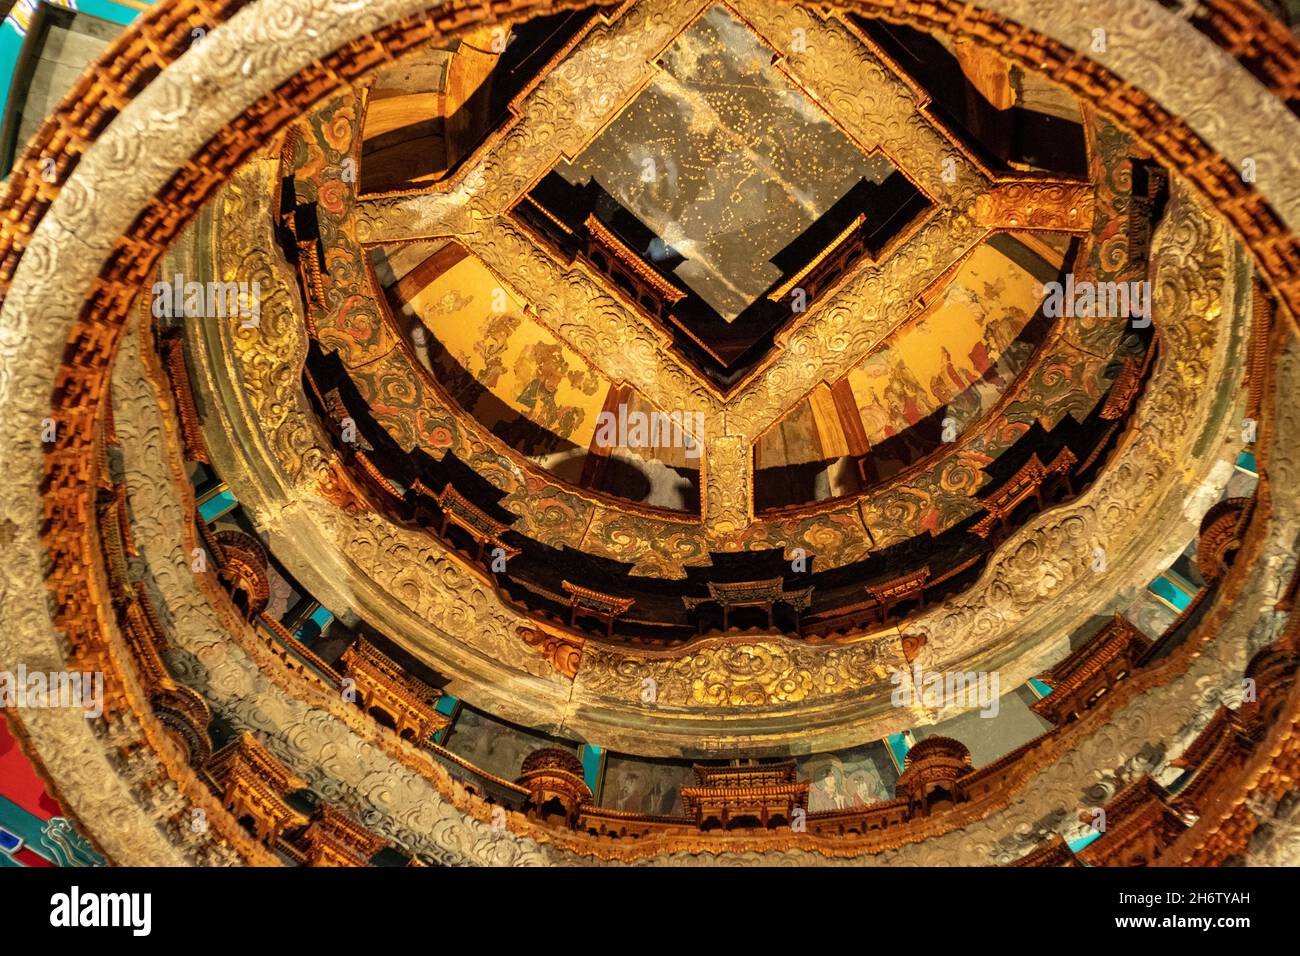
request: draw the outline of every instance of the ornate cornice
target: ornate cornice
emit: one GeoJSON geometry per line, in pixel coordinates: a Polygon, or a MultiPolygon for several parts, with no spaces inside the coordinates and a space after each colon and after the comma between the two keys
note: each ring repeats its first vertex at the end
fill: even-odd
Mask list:
{"type": "MultiPolygon", "coordinates": [[[[37,139],[10,182],[3,239],[3,355],[7,376],[0,389],[7,456],[1,466],[6,546],[0,648],[2,656],[56,667],[72,661],[111,660],[124,653],[94,616],[90,601],[107,598],[86,525],[94,479],[94,420],[103,408],[108,361],[135,293],[164,247],[231,170],[280,125],[389,50],[464,27],[485,16],[483,9],[447,4],[435,14],[382,28],[375,44],[332,55],[360,32],[418,10],[422,4],[375,0],[367,18],[350,17],[345,5],[280,0],[272,12],[257,3],[226,21],[236,6],[199,9],[172,2],[152,11],[116,45],[99,78],[112,94],[91,96],[87,78],[37,139]],[[194,22],[227,21],[181,63],[167,68],[194,22]],[[40,447],[38,422],[52,414],[62,431],[50,454],[40,447]],[[58,617],[28,596],[41,590],[48,558],[58,617]],[[55,518],[42,541],[41,475],[55,518]],[[54,183],[41,179],[43,157],[56,159],[54,183]],[[326,65],[291,80],[318,59],[326,65]]],[[[1113,111],[1159,156],[1184,170],[1197,189],[1212,198],[1244,237],[1283,304],[1297,303],[1294,244],[1286,225],[1298,222],[1294,118],[1264,87],[1235,68],[1230,57],[1176,18],[1149,5],[1135,14],[1099,2],[1090,6],[1113,22],[1111,53],[1100,57],[1123,75],[1141,77],[1166,113],[1097,65],[1006,20],[957,3],[893,4],[888,13],[969,33],[1021,62],[1045,64],[1053,77],[1113,111]],[[1253,190],[1243,186],[1228,164],[1258,156],[1264,172],[1253,190]]],[[[1138,758],[1137,738],[1175,735],[1195,708],[1197,681],[1209,686],[1242,663],[1242,641],[1266,616],[1261,595],[1281,593],[1297,525],[1294,504],[1264,497],[1242,551],[1252,555],[1197,631],[1214,639],[1194,643],[1202,656],[1171,658],[1185,669],[1160,687],[1145,686],[1086,721],[1093,736],[1037,776],[1032,805],[988,816],[962,830],[883,854],[884,861],[939,859],[949,862],[996,860],[1017,824],[1035,825],[1030,812],[1078,804],[1076,789],[1092,769],[1138,758]]],[[[79,714],[36,712],[21,714],[25,739],[39,754],[58,792],[110,857],[119,862],[176,862],[188,858],[173,833],[155,825],[168,814],[142,804],[130,783],[158,770],[154,755],[164,748],[135,717],[144,705],[130,693],[131,676],[111,668],[114,705],[127,704],[100,739],[79,714]],[[105,738],[121,753],[145,741],[139,767],[114,765],[102,748],[105,738]]],[[[1294,451],[1299,430],[1294,412],[1274,402],[1261,439],[1269,481],[1281,489],[1298,487],[1294,451]]],[[[1082,49],[1089,37],[1078,12],[1009,0],[989,4],[1082,49]]],[[[453,810],[411,842],[451,856],[490,834],[453,810]]],[[[1269,779],[1269,756],[1295,741],[1294,720],[1282,720],[1249,773],[1275,792],[1295,783],[1284,765],[1269,779]]],[[[1289,397],[1298,374],[1292,350],[1280,366],[1277,392],[1289,397]]],[[[541,859],[540,843],[521,849],[509,838],[509,848],[494,855],[541,859]]],[[[771,861],[796,862],[801,853],[782,850],[771,861]]],[[[413,808],[407,826],[429,823],[413,808]]],[[[944,644],[932,633],[923,654],[944,644]]],[[[178,583],[175,567],[158,584],[178,583]]],[[[255,682],[257,667],[241,675],[255,682]]]]}
{"type": "MultiPolygon", "coordinates": [[[[712,752],[727,745],[754,748],[807,739],[810,727],[819,746],[838,746],[902,729],[913,717],[888,707],[890,672],[904,665],[892,631],[850,643],[804,646],[780,637],[706,639],[683,652],[641,652],[587,642],[573,674],[565,667],[556,676],[572,677],[572,693],[556,685],[552,704],[534,690],[508,697],[502,689],[552,670],[511,637],[543,630],[485,586],[490,579],[431,538],[371,514],[352,514],[319,505],[314,487],[334,452],[323,431],[308,425],[289,431],[273,424],[301,417],[310,423],[310,409],[293,376],[277,372],[271,355],[302,361],[307,345],[293,294],[271,245],[270,225],[259,198],[275,171],[266,161],[238,173],[238,185],[220,214],[238,222],[266,222],[262,230],[221,230],[210,254],[220,270],[252,265],[266,291],[262,334],[254,339],[208,324],[190,329],[198,369],[195,385],[217,412],[205,423],[218,470],[231,481],[245,507],[269,528],[277,555],[327,603],[357,607],[363,617],[438,670],[465,682],[455,689],[505,717],[541,727],[561,723],[609,744],[653,753],[712,752]],[[643,697],[648,680],[661,705],[694,714],[675,740],[661,721],[676,711],[651,710],[657,722],[652,739],[634,739],[627,726],[648,716],[643,697]],[[728,740],[724,727],[728,710],[766,720],[774,730],[728,740]],[[352,563],[347,573],[315,567],[310,555],[343,554],[352,563]],[[833,717],[809,721],[831,698],[839,701],[833,717]],[[249,429],[249,421],[269,422],[271,429],[249,429]],[[439,556],[411,562],[405,555],[439,556]]],[[[1036,517],[995,554],[973,591],[919,614],[908,625],[909,634],[927,636],[922,665],[934,671],[962,664],[975,652],[1005,661],[1023,647],[1041,655],[1045,635],[1067,633],[1094,613],[1097,601],[1059,602],[1076,623],[1037,620],[1044,585],[1056,596],[1079,587],[1081,595],[1121,588],[1113,575],[1096,576],[1090,569],[1096,541],[1119,553],[1136,546],[1145,550],[1144,563],[1125,563],[1131,586],[1140,586],[1158,571],[1168,540],[1194,534],[1180,503],[1210,471],[1211,461],[1194,476],[1168,466],[1208,427],[1225,436],[1234,426],[1214,392],[1196,385],[1226,371],[1225,393],[1234,388],[1225,324],[1209,317],[1237,313],[1240,281],[1230,266],[1231,248],[1222,229],[1185,195],[1172,200],[1176,223],[1156,234],[1162,273],[1157,276],[1157,321],[1167,342],[1151,378],[1152,400],[1137,407],[1130,428],[1096,486],[1072,502],[1036,517]],[[1163,514],[1140,523],[1123,518],[1163,501],[1163,514]],[[1037,555],[1050,550],[1054,575],[1045,582],[1037,555]],[[1190,258],[1191,249],[1213,250],[1214,259],[1190,258]]],[[[1042,669],[1031,656],[1016,665],[1025,680],[1042,669]]]]}

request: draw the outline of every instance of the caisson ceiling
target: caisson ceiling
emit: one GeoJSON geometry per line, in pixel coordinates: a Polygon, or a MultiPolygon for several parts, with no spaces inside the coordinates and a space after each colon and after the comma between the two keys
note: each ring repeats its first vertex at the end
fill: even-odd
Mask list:
{"type": "Polygon", "coordinates": [[[268,0],[213,6],[170,0],[131,25],[37,131],[8,180],[0,251],[4,544],[0,670],[103,675],[102,715],[6,702],[15,735],[93,851],[118,864],[773,864],[1196,865],[1295,859],[1300,757],[1296,565],[1300,275],[1299,44],[1262,6],[1210,0],[1191,15],[1100,1],[1086,24],[1063,7],[1010,0],[926,3],[657,0],[471,5],[372,0],[360,16],[332,3],[268,0]]]}

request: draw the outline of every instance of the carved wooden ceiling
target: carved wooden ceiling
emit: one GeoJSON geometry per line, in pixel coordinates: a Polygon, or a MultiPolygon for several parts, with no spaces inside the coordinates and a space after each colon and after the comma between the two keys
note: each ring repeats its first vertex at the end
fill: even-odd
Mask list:
{"type": "Polygon", "coordinates": [[[1220,862],[1243,853],[1261,818],[1241,817],[1251,792],[1281,799],[1297,786],[1294,495],[1297,266],[1292,86],[1300,52],[1290,35],[1247,64],[1205,24],[1149,9],[1156,28],[1116,15],[1110,56],[1058,13],[1016,0],[971,5],[682,0],[512,5],[511,12],[374,0],[371,40],[334,5],[281,0],[275,23],[291,28],[236,78],[225,69],[253,37],[257,0],[214,31],[203,56],[176,62],[158,39],[218,13],[175,0],[150,13],[110,51],[115,70],[83,82],[32,143],[8,186],[1,275],[5,374],[7,588],[0,665],[15,660],[104,671],[109,693],[100,737],[60,712],[18,713],[22,737],[105,857],[129,863],[368,862],[386,849],[425,862],[575,862],[731,858],[770,862],[1220,862]],[[179,315],[154,286],[176,280],[254,285],[257,315],[179,315]],[[897,698],[925,673],[997,675],[1004,718],[980,723],[972,701],[897,698]],[[1149,289],[1150,314],[1061,314],[1048,305],[1052,285],[1149,289]],[[1155,824],[1082,850],[1074,822],[1090,800],[1155,824]],[[1216,83],[1184,83],[1170,31],[1215,63],[1216,83]],[[153,824],[197,805],[215,822],[203,835],[153,824]],[[1260,106],[1245,136],[1223,105],[1246,93],[1260,106]],[[509,842],[475,841],[503,805],[509,842]],[[152,756],[138,773],[118,762],[132,740],[152,756]],[[44,446],[19,426],[49,419],[56,433],[44,446]],[[22,588],[49,590],[51,606],[14,601],[22,588]],[[183,808],[139,796],[170,784],[183,808]],[[176,132],[176,102],[196,120],[176,132]]]}
{"type": "MultiPolygon", "coordinates": [[[[759,26],[772,9],[690,5],[627,11],[596,30],[590,18],[526,85],[498,126],[483,127],[477,162],[460,180],[386,197],[354,197],[349,178],[365,161],[371,86],[327,103],[284,141],[278,170],[281,253],[299,272],[311,407],[378,513],[465,556],[509,610],[569,649],[592,643],[675,650],[732,630],[848,646],[875,682],[899,659],[911,616],[973,586],[997,547],[1027,516],[1083,491],[1112,454],[1150,367],[1152,336],[1123,317],[1059,321],[1041,308],[1043,285],[1076,273],[1083,281],[1126,282],[1147,272],[1152,226],[1167,198],[1167,183],[1128,137],[1061,93],[1054,111],[1077,117],[1080,177],[1033,169],[997,173],[923,107],[928,95],[854,22],[827,19],[809,30],[781,19],[759,26]],[[737,275],[741,250],[769,261],[745,282],[780,318],[782,330],[742,387],[722,390],[669,338],[685,301],[706,305],[717,275],[737,275]],[[594,111],[565,72],[584,57],[646,64],[606,83],[594,111]],[[602,417],[662,419],[660,439],[602,447],[602,417]],[[862,96],[841,103],[824,90],[839,58],[874,68],[862,96]],[[707,211],[719,190],[728,196],[778,194],[767,219],[707,211]],[[714,585],[779,581],[772,598],[731,609],[712,599],[714,585]],[[928,192],[920,210],[871,189],[899,174],[888,153],[928,192]],[[1040,465],[1052,467],[1029,503],[1002,510],[998,496],[1040,465]],[[669,218],[701,247],[693,259],[659,235],[669,218]],[[814,49],[797,72],[779,49],[783,32],[814,49]],[[532,143],[560,115],[580,117],[564,138],[532,143]],[[461,520],[448,522],[441,499],[449,486],[463,499],[461,520]],[[598,183],[596,202],[548,184],[556,175],[581,192],[598,183]],[[667,220],[651,209],[670,196],[681,204],[667,220]],[[620,323],[614,338],[592,338],[609,316],[620,323]],[[423,222],[429,202],[446,206],[446,220],[423,222]],[[717,172],[723,142],[736,168],[717,172]],[[509,182],[536,184],[509,196],[509,182]],[[360,442],[342,438],[350,421],[360,442]]],[[[220,219],[212,255],[221,270],[233,226],[220,219]]],[[[752,325],[751,296],[716,323],[752,325]]],[[[413,72],[400,61],[374,82],[382,90],[413,72]]]]}

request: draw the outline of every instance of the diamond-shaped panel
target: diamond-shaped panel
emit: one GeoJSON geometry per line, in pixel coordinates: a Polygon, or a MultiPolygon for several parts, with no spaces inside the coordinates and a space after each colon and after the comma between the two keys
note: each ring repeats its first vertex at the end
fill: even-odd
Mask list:
{"type": "Polygon", "coordinates": [[[518,213],[569,255],[583,257],[675,334],[681,349],[724,388],[764,356],[779,328],[798,312],[791,295],[795,281],[806,294],[838,277],[857,257],[874,254],[927,204],[924,196],[881,153],[865,154],[774,65],[774,52],[730,11],[721,5],[710,8],[660,57],[658,75],[578,157],[553,169],[518,208],[518,213]]]}

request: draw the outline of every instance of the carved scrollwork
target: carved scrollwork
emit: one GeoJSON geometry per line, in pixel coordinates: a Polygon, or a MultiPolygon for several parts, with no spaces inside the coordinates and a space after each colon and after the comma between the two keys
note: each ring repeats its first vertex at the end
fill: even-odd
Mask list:
{"type": "MultiPolygon", "coordinates": [[[[107,659],[111,636],[86,603],[102,598],[80,543],[90,538],[67,517],[88,514],[95,395],[103,395],[119,329],[142,275],[228,171],[275,128],[276,104],[318,102],[336,80],[360,71],[331,50],[357,32],[416,11],[420,3],[377,0],[359,20],[348,5],[281,0],[268,17],[244,16],[213,32],[209,51],[142,81],[140,57],[167,64],[189,24],[166,31],[178,3],[149,14],[105,60],[106,95],[89,112],[64,109],[37,137],[9,191],[15,208],[3,236],[4,405],[5,481],[2,656],[48,663],[107,659]],[[323,57],[330,65],[313,82],[276,90],[231,133],[229,123],[282,77],[323,57]],[[53,396],[56,412],[79,428],[52,454],[35,439],[53,396]],[[58,183],[38,187],[41,151],[56,141],[70,146],[57,157],[58,183]],[[28,600],[50,583],[62,599],[57,622],[43,603],[28,600]],[[58,503],[41,502],[41,476],[50,468],[58,503]],[[183,165],[187,199],[165,190],[183,165]],[[43,541],[43,515],[57,516],[43,541]],[[177,128],[178,111],[195,121],[177,128]]],[[[1106,65],[1137,80],[1169,111],[1157,132],[1137,109],[1123,118],[1156,149],[1180,151],[1197,188],[1220,199],[1286,303],[1296,302],[1297,280],[1286,224],[1300,222],[1300,183],[1293,149],[1294,116],[1208,39],[1154,7],[1133,18],[1117,3],[1110,16],[1130,43],[1117,43],[1106,65]],[[1248,156],[1262,157],[1261,200],[1244,198],[1226,166],[1248,156]]],[[[416,775],[357,742],[343,718],[285,694],[219,636],[222,625],[175,555],[153,552],[159,580],[185,639],[175,667],[238,722],[283,730],[278,759],[310,769],[321,791],[359,806],[415,852],[438,860],[510,863],[575,860],[579,852],[532,841],[493,841],[485,824],[449,804],[416,775]]],[[[1244,667],[1243,639],[1261,618],[1261,594],[1282,592],[1279,570],[1291,555],[1297,524],[1295,507],[1280,497],[1256,519],[1255,554],[1237,599],[1215,605],[1196,661],[1181,660],[1094,721],[1091,736],[1041,769],[1022,802],[920,843],[874,849],[880,862],[989,862],[1023,853],[1044,817],[1078,803],[1080,781],[1133,759],[1149,741],[1174,738],[1196,717],[1199,692],[1244,667]]],[[[20,715],[24,734],[65,800],[115,861],[134,863],[229,862],[259,857],[249,848],[206,844],[169,826],[183,807],[168,788],[181,771],[160,761],[121,668],[110,668],[117,714],[92,729],[80,715],[40,712],[20,715]]],[[[1085,515],[1065,513],[1009,542],[1004,563],[985,576],[983,596],[994,606],[1019,602],[1034,563],[1049,571],[1039,598],[1054,597],[1073,572],[1074,550],[1088,522],[1112,530],[1133,515],[1134,498],[1163,488],[1139,462],[1119,460],[1114,481],[1133,483],[1135,495],[1101,490],[1085,515]]],[[[1088,75],[1063,77],[1119,111],[1140,100],[1135,88],[1118,89],[1112,74],[1068,53],[1082,30],[1072,10],[1010,0],[966,27],[1018,57],[1038,57],[1062,75],[1085,62],[1088,75]]],[[[1213,332],[1190,321],[1172,329],[1173,352],[1190,345],[1186,356],[1166,361],[1191,384],[1142,403],[1154,417],[1176,420],[1196,405],[1188,393],[1221,379],[1223,354],[1194,347],[1213,332]]],[[[292,488],[310,488],[329,459],[294,426],[297,418],[270,405],[267,442],[294,463],[292,488]]],[[[132,481],[143,522],[171,522],[170,548],[183,541],[184,506],[148,496],[177,476],[145,471],[157,434],[155,413],[132,481]]],[[[1296,487],[1297,412],[1277,406],[1266,448],[1278,488],[1296,487]]],[[[1138,435],[1128,450],[1164,469],[1184,437],[1172,426],[1138,435]]],[[[473,21],[477,11],[460,7],[454,16],[417,17],[384,37],[433,36],[473,21]]],[[[888,4],[890,15],[948,26],[971,11],[961,4],[888,4]]],[[[515,623],[467,584],[457,598],[478,606],[503,647],[522,643],[508,630],[515,623]]],[[[995,635],[995,622],[968,605],[942,619],[968,641],[995,635]]],[[[717,666],[729,671],[785,674],[780,652],[756,649],[717,666]]],[[[758,852],[709,856],[707,847],[689,842],[666,851],[667,862],[731,862],[760,859],[758,852]]],[[[1284,397],[1300,375],[1293,339],[1279,336],[1278,388],[1284,397]]],[[[1193,275],[1183,285],[1159,279],[1166,309],[1179,312],[1179,295],[1202,299],[1193,275]]],[[[761,858],[774,863],[804,863],[809,850],[780,845],[761,858]]],[[[297,373],[283,353],[257,357],[271,375],[297,373]]],[[[436,553],[408,553],[429,569],[449,573],[436,553]]],[[[936,626],[921,653],[953,646],[936,626]]],[[[195,8],[192,16],[221,21],[229,10],[195,8]]],[[[452,621],[462,627],[486,622],[473,614],[452,621]]],[[[126,405],[139,384],[123,381],[126,405]]]]}

